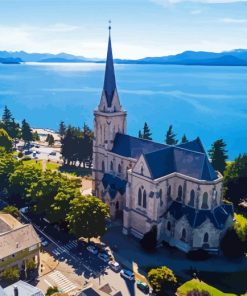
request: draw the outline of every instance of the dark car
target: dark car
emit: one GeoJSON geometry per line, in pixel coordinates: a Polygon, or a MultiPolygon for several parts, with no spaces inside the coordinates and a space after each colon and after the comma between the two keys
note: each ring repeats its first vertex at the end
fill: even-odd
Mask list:
{"type": "Polygon", "coordinates": [[[137,280],[137,286],[144,294],[148,294],[149,292],[149,286],[145,283],[141,281],[137,280]]]}

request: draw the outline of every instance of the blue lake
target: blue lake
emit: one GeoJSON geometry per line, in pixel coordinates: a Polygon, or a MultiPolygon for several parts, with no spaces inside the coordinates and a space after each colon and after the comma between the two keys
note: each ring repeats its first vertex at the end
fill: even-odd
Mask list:
{"type": "MultiPolygon", "coordinates": [[[[128,132],[133,135],[137,135],[139,129],[143,128],[144,120],[150,125],[154,140],[162,142],[169,124],[173,124],[175,132],[180,139],[184,132],[190,140],[200,136],[207,150],[213,141],[219,138],[223,138],[227,144],[230,160],[240,153],[247,152],[247,72],[245,67],[215,67],[193,66],[153,65],[115,65],[119,96],[122,104],[128,113],[128,132]]],[[[92,128],[93,112],[99,102],[103,84],[104,64],[46,64],[30,63],[19,65],[0,65],[0,112],[2,112],[4,105],[8,106],[17,120],[27,119],[33,127],[47,127],[57,129],[60,121],[64,120],[66,124],[81,126],[86,121],[92,128]]]]}

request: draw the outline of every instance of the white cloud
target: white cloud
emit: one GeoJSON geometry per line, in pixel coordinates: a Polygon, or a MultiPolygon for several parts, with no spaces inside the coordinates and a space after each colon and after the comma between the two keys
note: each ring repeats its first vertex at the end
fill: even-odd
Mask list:
{"type": "Polygon", "coordinates": [[[224,19],[220,19],[220,22],[231,24],[245,24],[247,23],[247,19],[242,19],[226,18],[222,18],[224,19]]]}

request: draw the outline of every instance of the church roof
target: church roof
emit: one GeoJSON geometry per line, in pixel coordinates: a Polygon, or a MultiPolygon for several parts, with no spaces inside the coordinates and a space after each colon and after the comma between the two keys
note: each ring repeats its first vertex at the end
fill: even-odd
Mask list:
{"type": "Polygon", "coordinates": [[[165,214],[169,213],[177,220],[181,219],[184,215],[192,228],[196,228],[200,226],[202,224],[208,219],[216,228],[220,229],[224,228],[224,226],[228,217],[231,216],[233,217],[233,208],[231,204],[224,204],[215,208],[212,210],[196,210],[196,209],[176,201],[173,201],[169,208],[168,209],[165,214]]]}
{"type": "Polygon", "coordinates": [[[116,89],[116,84],[114,68],[113,57],[112,51],[111,40],[110,31],[109,33],[108,46],[106,64],[105,70],[104,87],[103,87],[105,94],[106,98],[108,107],[111,107],[113,97],[115,89],[116,89]]]}
{"type": "Polygon", "coordinates": [[[202,180],[212,181],[217,179],[217,174],[213,168],[207,157],[206,153],[202,153],[195,151],[185,149],[178,146],[170,146],[158,151],[151,152],[144,155],[146,161],[153,179],[156,179],[174,172],[180,173],[187,176],[202,180]]]}
{"type": "Polygon", "coordinates": [[[114,140],[114,143],[113,147],[111,151],[124,157],[139,158],[141,154],[144,154],[149,152],[156,151],[168,146],[164,144],[156,143],[152,141],[142,139],[124,134],[117,133],[114,140]]]}
{"type": "Polygon", "coordinates": [[[111,174],[105,173],[102,180],[102,183],[105,189],[107,189],[112,200],[113,199],[114,199],[118,191],[122,196],[125,193],[127,181],[120,178],[111,174]]]}

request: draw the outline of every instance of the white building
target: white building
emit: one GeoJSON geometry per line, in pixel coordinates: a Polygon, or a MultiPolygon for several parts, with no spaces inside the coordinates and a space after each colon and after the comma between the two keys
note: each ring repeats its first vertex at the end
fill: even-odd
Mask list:
{"type": "Polygon", "coordinates": [[[157,239],[173,245],[186,252],[192,249],[203,248],[209,250],[218,250],[220,239],[225,230],[233,223],[233,207],[222,203],[222,175],[214,170],[211,164],[199,138],[187,143],[171,146],[137,138],[127,135],[126,126],[127,113],[122,108],[116,86],[110,34],[109,36],[104,84],[101,98],[98,108],[94,112],[94,131],[95,135],[93,151],[93,164],[94,194],[99,197],[109,205],[112,218],[119,216],[123,218],[123,234],[131,234],[140,238],[153,227],[157,227],[157,239]]]}

